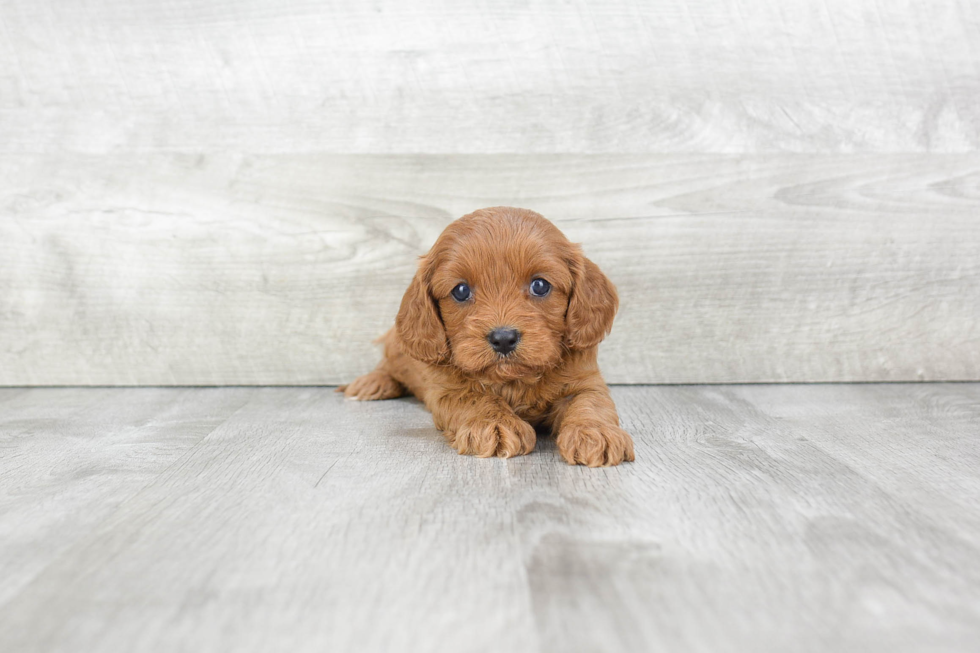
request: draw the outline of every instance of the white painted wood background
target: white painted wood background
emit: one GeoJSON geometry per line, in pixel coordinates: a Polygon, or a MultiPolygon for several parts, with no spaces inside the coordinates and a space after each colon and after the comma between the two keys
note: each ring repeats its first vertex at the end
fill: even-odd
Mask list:
{"type": "Polygon", "coordinates": [[[335,384],[371,367],[377,356],[369,341],[388,326],[417,257],[451,219],[480,206],[510,204],[536,209],[553,219],[604,268],[622,290],[622,311],[602,354],[605,375],[614,382],[814,381],[980,379],[980,5],[971,1],[877,2],[873,0],[642,2],[284,2],[0,0],[0,384],[335,384]]]}

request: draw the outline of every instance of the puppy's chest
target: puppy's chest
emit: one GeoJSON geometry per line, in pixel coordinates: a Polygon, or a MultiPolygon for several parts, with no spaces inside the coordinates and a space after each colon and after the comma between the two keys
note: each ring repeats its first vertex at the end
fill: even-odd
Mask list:
{"type": "Polygon", "coordinates": [[[550,388],[544,388],[522,384],[505,384],[497,386],[492,386],[491,391],[505,400],[520,417],[533,422],[546,416],[550,412],[552,405],[561,397],[555,389],[549,392],[550,388]]]}

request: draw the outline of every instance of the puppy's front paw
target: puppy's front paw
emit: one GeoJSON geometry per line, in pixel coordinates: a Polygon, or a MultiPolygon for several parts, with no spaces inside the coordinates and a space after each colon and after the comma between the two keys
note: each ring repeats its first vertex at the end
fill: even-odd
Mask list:
{"type": "Polygon", "coordinates": [[[536,441],[536,435],[534,427],[515,416],[496,420],[475,421],[461,425],[453,431],[445,431],[449,442],[460,454],[473,455],[484,458],[494,456],[505,458],[530,453],[534,448],[536,441]]]}
{"type": "Polygon", "coordinates": [[[401,397],[405,392],[404,386],[385,372],[375,370],[356,379],[348,385],[339,386],[336,391],[343,392],[346,398],[366,401],[371,400],[380,400],[401,397]]]}
{"type": "Polygon", "coordinates": [[[563,426],[557,437],[557,444],[560,455],[571,465],[582,464],[590,467],[615,466],[624,461],[634,461],[633,442],[631,436],[621,428],[611,424],[594,423],[592,424],[572,424],[563,426]]]}

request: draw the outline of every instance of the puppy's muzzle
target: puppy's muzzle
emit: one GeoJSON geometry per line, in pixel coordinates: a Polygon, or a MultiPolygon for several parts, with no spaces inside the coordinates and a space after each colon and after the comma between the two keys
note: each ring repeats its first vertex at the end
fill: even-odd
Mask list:
{"type": "Polygon", "coordinates": [[[502,355],[506,355],[512,352],[520,341],[521,335],[517,329],[505,327],[500,327],[492,330],[487,336],[487,340],[494,351],[502,355]]]}

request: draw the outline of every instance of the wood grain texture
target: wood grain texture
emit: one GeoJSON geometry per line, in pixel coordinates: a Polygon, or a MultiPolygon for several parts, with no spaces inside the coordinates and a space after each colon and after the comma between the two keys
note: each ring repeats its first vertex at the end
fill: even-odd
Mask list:
{"type": "Polygon", "coordinates": [[[212,1],[4,0],[0,3],[0,143],[6,151],[28,152],[202,149],[206,151],[383,153],[596,152],[976,152],[980,138],[980,5],[971,0],[884,2],[873,0],[702,1],[691,3],[608,0],[600,3],[508,0],[476,3],[436,0],[358,2],[307,0],[212,1]]]}
{"type": "MultiPolygon", "coordinates": [[[[846,386],[613,387],[625,425],[636,438],[638,462],[600,471],[566,466],[548,437],[532,455],[504,461],[459,457],[445,445],[418,402],[345,403],[328,388],[41,390],[0,395],[0,496],[23,509],[3,516],[5,532],[20,531],[19,562],[40,571],[10,591],[0,613],[0,650],[33,653],[57,651],[399,651],[748,651],[881,652],[972,651],[980,637],[980,438],[980,384],[894,384],[846,386]],[[125,442],[187,442],[181,456],[167,446],[143,448],[141,490],[117,497],[84,529],[52,515],[93,510],[91,488],[119,484],[115,466],[75,458],[81,432],[104,457],[119,459],[125,442]],[[202,438],[189,435],[211,419],[221,422],[202,438]]],[[[11,561],[11,543],[2,538],[0,560],[11,561]]]]}
{"type": "Polygon", "coordinates": [[[0,397],[0,575],[0,608],[50,564],[111,514],[249,399],[249,393],[240,390],[110,389],[6,390],[0,397]]]}
{"type": "Polygon", "coordinates": [[[980,380],[980,158],[976,155],[831,156],[569,155],[390,156],[342,155],[14,155],[0,156],[0,172],[8,182],[0,191],[0,385],[118,384],[324,384],[345,382],[373,367],[379,352],[369,343],[390,326],[419,256],[451,220],[478,207],[505,204],[535,209],[552,219],[602,267],[619,287],[622,303],[613,333],[600,350],[603,369],[609,381],[635,383],[951,380],[980,380]]]}

